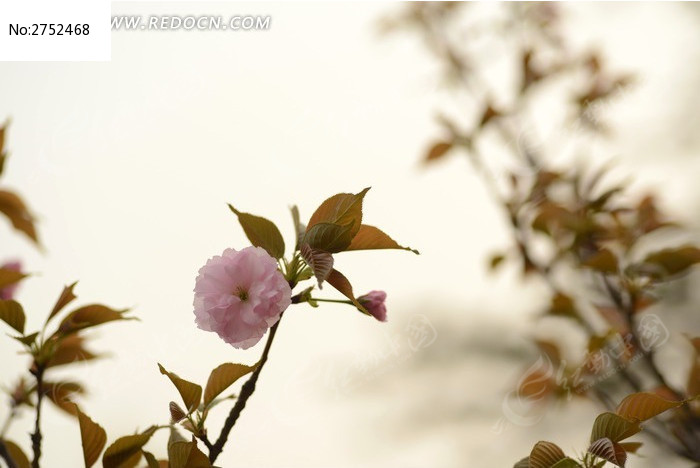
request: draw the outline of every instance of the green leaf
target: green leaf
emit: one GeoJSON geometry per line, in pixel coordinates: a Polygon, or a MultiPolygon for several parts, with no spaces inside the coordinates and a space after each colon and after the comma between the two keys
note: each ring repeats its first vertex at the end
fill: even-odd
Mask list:
{"type": "Polygon", "coordinates": [[[47,323],[67,305],[77,297],[73,292],[74,287],[78,284],[75,282],[70,285],[65,286],[62,292],[45,322],[47,323]]]}
{"type": "Polygon", "coordinates": [[[7,439],[3,439],[4,444],[5,444],[7,451],[17,467],[18,468],[30,468],[31,466],[30,462],[28,458],[21,448],[15,443],[7,439]]]}
{"type": "Polygon", "coordinates": [[[90,468],[98,459],[106,443],[106,434],[105,430],[86,415],[80,411],[79,407],[75,404],[75,410],[78,417],[81,435],[85,467],[90,468]]]}
{"type": "Polygon", "coordinates": [[[334,224],[342,226],[350,226],[350,239],[359,231],[362,218],[362,203],[365,195],[370,188],[368,187],[357,194],[341,193],[334,195],[323,202],[312,215],[309,221],[307,229],[307,235],[311,228],[320,223],[325,223],[334,224]]]}
{"type": "Polygon", "coordinates": [[[21,272],[6,268],[0,268],[0,289],[10,285],[14,284],[18,282],[27,276],[27,275],[21,272]]]}
{"type": "Polygon", "coordinates": [[[167,375],[168,377],[175,386],[182,398],[189,413],[195,410],[199,405],[201,400],[202,390],[201,386],[180,378],[177,374],[172,373],[165,370],[162,365],[158,364],[161,374],[167,375]]]}
{"type": "Polygon", "coordinates": [[[333,268],[327,278],[327,282],[337,290],[353,302],[357,309],[366,314],[369,315],[369,313],[364,306],[361,305],[354,295],[352,286],[348,279],[341,273],[333,268]]]}
{"type": "Polygon", "coordinates": [[[614,442],[608,438],[602,438],[593,442],[588,449],[588,452],[606,460],[615,465],[624,468],[627,457],[627,455],[624,449],[621,445],[614,442]]]}
{"type": "Polygon", "coordinates": [[[319,288],[322,288],[322,284],[331,272],[334,263],[334,259],[330,253],[319,250],[313,249],[307,244],[303,244],[300,251],[303,258],[306,263],[312,270],[318,282],[319,288]]]}
{"type": "Polygon", "coordinates": [[[641,431],[641,428],[638,422],[630,421],[616,414],[607,412],[599,415],[596,419],[593,426],[591,437],[591,443],[603,438],[608,438],[614,442],[618,442],[627,438],[641,431]]]}
{"type": "Polygon", "coordinates": [[[402,246],[389,236],[379,229],[373,226],[363,224],[358,231],[352,240],[349,246],[345,249],[346,251],[359,250],[390,249],[398,249],[407,250],[419,255],[419,252],[409,247],[402,246]]]}
{"type": "Polygon", "coordinates": [[[34,219],[26,206],[20,197],[13,193],[8,191],[0,190],[0,213],[3,213],[8,218],[15,229],[23,233],[28,237],[36,244],[38,244],[38,238],[34,224],[34,219]]]}
{"type": "Polygon", "coordinates": [[[256,369],[257,365],[249,366],[241,364],[225,363],[212,370],[206,385],[204,393],[204,405],[207,406],[220,394],[240,378],[256,369]]]}
{"type": "Polygon", "coordinates": [[[21,305],[17,302],[13,300],[0,300],[0,318],[14,329],[23,335],[26,318],[24,311],[21,305]]]}
{"type": "Polygon", "coordinates": [[[279,259],[284,256],[285,246],[283,238],[279,230],[274,223],[264,218],[247,213],[241,212],[229,204],[230,210],[237,215],[239,221],[247,237],[254,246],[263,248],[274,258],[279,259]]]}
{"type": "Polygon", "coordinates": [[[142,447],[148,442],[157,429],[155,425],[140,434],[131,435],[119,438],[107,448],[102,457],[103,468],[120,468],[126,462],[140,459],[142,447]]]}
{"type": "Polygon", "coordinates": [[[622,400],[615,412],[620,416],[631,421],[645,421],[654,417],[668,410],[681,406],[684,402],[667,400],[655,394],[647,392],[642,392],[629,395],[622,400]]]}
{"type": "Polygon", "coordinates": [[[558,462],[566,458],[566,457],[562,450],[556,444],[546,441],[541,441],[536,443],[531,452],[529,458],[529,468],[550,468],[558,462]]]}
{"type": "Polygon", "coordinates": [[[135,317],[125,317],[124,315],[129,309],[120,310],[116,310],[100,304],[91,304],[77,309],[67,315],[58,327],[57,334],[65,336],[78,331],[84,329],[104,324],[109,322],[123,320],[135,320],[135,317]]]}
{"type": "Polygon", "coordinates": [[[322,250],[326,252],[335,253],[345,250],[350,246],[353,239],[353,224],[351,223],[344,225],[323,222],[314,225],[308,229],[304,237],[304,243],[315,249],[322,250]]]}

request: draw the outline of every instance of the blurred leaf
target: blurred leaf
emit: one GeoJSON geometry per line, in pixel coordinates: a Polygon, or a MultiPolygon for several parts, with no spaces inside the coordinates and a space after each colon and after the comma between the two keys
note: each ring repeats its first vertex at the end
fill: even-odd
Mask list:
{"type": "Polygon", "coordinates": [[[73,398],[76,395],[84,394],[85,392],[81,384],[69,381],[61,381],[59,382],[44,382],[44,386],[46,397],[59,409],[67,413],[76,416],[76,405],[73,398]]]}
{"type": "Polygon", "coordinates": [[[525,457],[516,463],[513,468],[529,468],[529,457],[525,457]]]}
{"type": "Polygon", "coordinates": [[[362,203],[365,195],[370,188],[369,187],[356,194],[342,193],[334,195],[323,202],[312,215],[309,221],[307,229],[307,236],[313,227],[320,223],[326,223],[350,227],[350,240],[359,231],[362,219],[362,203]]]}
{"type": "Polygon", "coordinates": [[[201,400],[202,390],[201,386],[188,381],[181,378],[175,374],[165,370],[162,365],[158,364],[161,374],[167,375],[168,377],[175,386],[182,398],[189,413],[195,410],[199,405],[201,400]]]}
{"type": "Polygon", "coordinates": [[[0,289],[10,285],[14,284],[18,282],[27,276],[27,275],[21,272],[6,268],[0,268],[0,289]]]}
{"type": "Polygon", "coordinates": [[[561,352],[557,344],[551,341],[536,339],[535,343],[542,353],[546,355],[550,360],[554,366],[558,366],[561,361],[561,352]]]}
{"type": "Polygon", "coordinates": [[[322,288],[322,284],[328,276],[333,268],[334,260],[330,253],[319,250],[312,249],[308,244],[303,244],[300,251],[304,260],[312,270],[318,282],[319,288],[322,288]]]}
{"type": "Polygon", "coordinates": [[[153,434],[158,428],[153,426],[140,434],[130,435],[119,438],[107,448],[102,457],[103,468],[123,468],[126,463],[133,463],[134,459],[138,462],[141,457],[141,449],[150,439],[153,434]]]}
{"type": "Polygon", "coordinates": [[[12,224],[14,228],[25,234],[36,244],[38,244],[38,239],[34,224],[34,219],[26,206],[20,197],[13,193],[8,191],[0,190],[0,213],[5,214],[12,224]]]}
{"type": "Polygon", "coordinates": [[[47,323],[67,305],[77,297],[73,292],[74,287],[78,284],[75,282],[69,286],[65,286],[62,292],[49,315],[47,318],[46,323],[47,323]]]}
{"type": "Polygon", "coordinates": [[[582,263],[583,265],[603,273],[615,273],[618,269],[618,261],[614,254],[610,250],[603,248],[582,263]]]}
{"type": "Polygon", "coordinates": [[[591,437],[591,443],[603,438],[608,438],[614,442],[618,442],[640,432],[641,428],[638,422],[630,421],[616,414],[607,412],[599,415],[596,419],[593,426],[591,437]]]}
{"type": "Polygon", "coordinates": [[[407,250],[417,254],[420,252],[409,247],[404,247],[399,244],[389,236],[379,229],[373,226],[362,224],[360,228],[348,247],[345,249],[346,251],[359,250],[388,249],[398,249],[407,250]]]}
{"type": "Polygon", "coordinates": [[[581,468],[581,465],[579,463],[572,459],[567,457],[567,458],[561,460],[553,465],[552,466],[551,468],[581,468]]]}
{"type": "MultiPolygon", "coordinates": [[[[147,465],[148,468],[160,468],[161,465],[152,453],[146,451],[142,451],[143,456],[146,461],[147,465]]],[[[166,461],[166,467],[168,466],[166,461]]]]}
{"type": "Polygon", "coordinates": [[[571,318],[579,321],[579,315],[572,299],[568,295],[558,292],[553,296],[547,313],[550,315],[571,318]]]}
{"type": "Polygon", "coordinates": [[[489,260],[489,268],[491,271],[495,271],[503,262],[506,258],[506,256],[505,255],[501,253],[497,253],[492,255],[489,260]]]}
{"type": "Polygon", "coordinates": [[[251,372],[257,368],[257,364],[253,366],[249,366],[241,364],[225,363],[212,370],[205,388],[204,395],[204,405],[207,406],[220,394],[241,377],[251,372]]]}
{"type": "Polygon", "coordinates": [[[556,444],[546,441],[541,441],[536,443],[531,452],[529,458],[530,468],[551,468],[556,463],[566,458],[566,456],[561,449],[556,444]]]}
{"type": "Polygon", "coordinates": [[[15,443],[11,441],[6,439],[2,439],[7,449],[7,451],[17,467],[18,468],[30,468],[31,466],[30,462],[28,458],[21,448],[15,443]]]}
{"type": "MultiPolygon", "coordinates": [[[[643,263],[647,265],[652,265],[661,269],[664,274],[671,276],[682,273],[692,266],[700,262],[700,249],[693,246],[684,246],[682,247],[665,249],[651,254],[646,257],[643,263]]],[[[655,273],[655,270],[650,273],[655,273]]]]}
{"type": "Polygon", "coordinates": [[[26,320],[24,311],[21,305],[17,302],[13,300],[0,300],[0,320],[5,322],[18,332],[22,334],[24,333],[25,320],[26,320]]]}
{"type": "Polygon", "coordinates": [[[60,339],[46,365],[47,368],[70,364],[75,362],[92,360],[98,358],[99,356],[83,348],[84,338],[78,334],[73,334],[61,339],[60,339]]]}
{"type": "Polygon", "coordinates": [[[441,158],[446,155],[453,146],[453,142],[446,142],[442,141],[434,144],[428,151],[424,159],[425,163],[433,162],[441,158]]]}
{"type": "Polygon", "coordinates": [[[620,416],[631,421],[645,421],[654,417],[670,409],[679,407],[684,403],[681,401],[673,401],[667,400],[655,394],[646,392],[642,392],[629,395],[625,397],[616,409],[616,413],[620,416]]]}
{"type": "Polygon", "coordinates": [[[300,246],[303,241],[304,234],[306,231],[306,227],[300,220],[299,208],[295,205],[290,208],[292,216],[295,232],[295,238],[296,246],[295,250],[299,250],[300,246]]]}
{"type": "Polygon", "coordinates": [[[86,415],[80,411],[79,407],[75,404],[75,411],[78,417],[81,435],[85,467],[90,468],[98,459],[106,443],[106,434],[105,430],[86,415]]]}
{"type": "Polygon", "coordinates": [[[327,278],[327,282],[346,297],[351,300],[358,310],[369,315],[369,312],[357,300],[354,295],[352,286],[348,279],[341,273],[333,268],[327,278]]]}
{"type": "Polygon", "coordinates": [[[78,331],[84,329],[104,324],[109,322],[123,320],[135,320],[135,317],[125,317],[124,315],[129,309],[119,310],[115,310],[100,304],[92,304],[78,308],[65,317],[58,328],[57,334],[65,336],[78,331]]]}
{"type": "Polygon", "coordinates": [[[606,460],[615,465],[624,468],[627,457],[627,455],[624,449],[621,445],[614,442],[608,438],[601,438],[601,439],[594,441],[588,449],[588,452],[606,460]]]}
{"type": "Polygon", "coordinates": [[[640,442],[622,442],[618,444],[618,445],[628,453],[636,453],[638,450],[643,444],[640,442]]]}
{"type": "Polygon", "coordinates": [[[35,341],[39,333],[38,332],[34,332],[34,333],[24,336],[12,336],[12,339],[13,338],[26,346],[31,346],[35,341]]]}
{"type": "Polygon", "coordinates": [[[285,246],[283,238],[279,230],[274,223],[264,218],[247,213],[240,212],[229,203],[230,210],[237,215],[239,222],[248,238],[254,246],[263,248],[274,258],[279,259],[284,256],[285,246]]]}
{"type": "Polygon", "coordinates": [[[351,244],[353,236],[352,230],[353,224],[341,225],[323,222],[314,225],[308,229],[304,237],[304,245],[307,245],[314,249],[321,250],[326,252],[335,253],[346,250],[351,244]]]}

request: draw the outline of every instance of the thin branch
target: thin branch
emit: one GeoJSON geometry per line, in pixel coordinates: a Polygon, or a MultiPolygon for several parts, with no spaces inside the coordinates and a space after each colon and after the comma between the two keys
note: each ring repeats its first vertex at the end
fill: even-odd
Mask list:
{"type": "Polygon", "coordinates": [[[40,468],[39,460],[41,456],[41,450],[42,436],[40,427],[41,411],[42,402],[44,395],[43,381],[44,367],[41,364],[31,371],[35,376],[37,383],[36,389],[37,393],[36,415],[35,422],[35,428],[34,432],[31,436],[33,453],[32,468],[40,468]]]}
{"type": "Polygon", "coordinates": [[[264,365],[267,361],[272,343],[281,319],[281,316],[279,321],[272,326],[262,355],[259,365],[248,380],[243,385],[239,396],[234,406],[230,412],[225,422],[220,435],[216,441],[210,448],[209,459],[212,464],[222,452],[225,444],[232,429],[246,405],[247,401],[252,395],[255,390],[257,381],[264,365]]]}

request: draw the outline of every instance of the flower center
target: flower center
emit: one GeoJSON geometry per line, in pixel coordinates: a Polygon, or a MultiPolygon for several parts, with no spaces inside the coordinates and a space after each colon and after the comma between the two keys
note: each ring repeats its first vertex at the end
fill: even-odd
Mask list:
{"type": "Polygon", "coordinates": [[[247,301],[248,297],[248,292],[241,287],[239,286],[235,292],[234,291],[234,295],[238,296],[242,302],[243,302],[247,301]]]}

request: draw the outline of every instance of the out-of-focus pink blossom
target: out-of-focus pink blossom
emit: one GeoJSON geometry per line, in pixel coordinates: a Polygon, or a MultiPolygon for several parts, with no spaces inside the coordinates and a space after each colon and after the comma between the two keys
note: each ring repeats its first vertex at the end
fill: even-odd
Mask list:
{"type": "MultiPolygon", "coordinates": [[[[0,300],[9,300],[14,298],[14,295],[18,287],[19,283],[15,283],[4,287],[5,288],[0,288],[0,300]]],[[[21,263],[18,261],[11,261],[7,262],[0,266],[0,268],[19,272],[21,269],[21,263]]]]}
{"type": "Polygon", "coordinates": [[[379,321],[386,322],[387,318],[387,312],[385,304],[387,294],[383,291],[378,291],[374,290],[364,295],[359,297],[358,300],[368,311],[373,316],[379,321]]]}
{"type": "Polygon", "coordinates": [[[194,290],[194,311],[196,323],[201,330],[216,332],[226,342],[237,348],[246,349],[258,343],[268,329],[278,321],[281,314],[291,303],[291,289],[284,277],[278,269],[276,261],[264,249],[257,247],[250,247],[237,251],[233,249],[226,249],[221,256],[213,256],[199,271],[194,290]]]}

